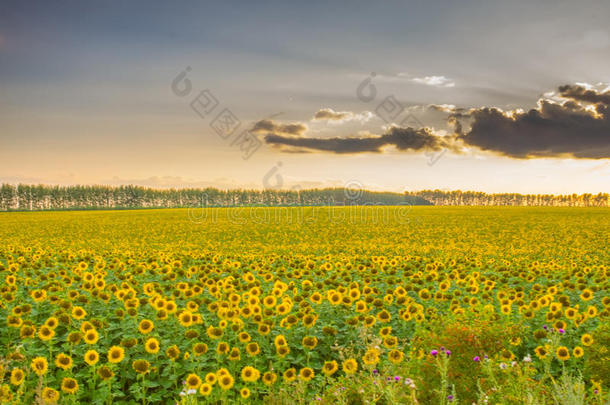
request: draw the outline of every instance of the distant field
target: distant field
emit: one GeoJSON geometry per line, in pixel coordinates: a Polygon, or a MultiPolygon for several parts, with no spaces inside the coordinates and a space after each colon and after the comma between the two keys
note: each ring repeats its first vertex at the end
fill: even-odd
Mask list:
{"type": "Polygon", "coordinates": [[[199,393],[188,401],[256,401],[279,404],[296,397],[319,403],[357,403],[363,383],[368,393],[389,403],[442,403],[457,398],[469,404],[487,397],[490,403],[523,403],[526,393],[551,403],[556,385],[578,385],[577,373],[582,373],[588,402],[602,403],[610,378],[608,346],[610,342],[608,282],[610,208],[470,207],[429,207],[337,207],[168,209],[161,210],[0,213],[0,381],[5,381],[0,394],[21,403],[32,403],[37,396],[52,402],[56,393],[61,403],[162,403],[181,400],[180,391],[192,388],[199,393]],[[76,379],[77,388],[62,387],[64,377],[76,379]],[[48,369],[35,370],[35,362],[48,363],[48,369]]]}

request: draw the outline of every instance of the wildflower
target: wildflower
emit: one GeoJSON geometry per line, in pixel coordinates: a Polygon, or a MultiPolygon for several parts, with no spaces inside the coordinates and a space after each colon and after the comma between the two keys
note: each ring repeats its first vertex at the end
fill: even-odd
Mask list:
{"type": "Polygon", "coordinates": [[[480,356],[475,356],[473,359],[474,362],[480,362],[480,356]]]}

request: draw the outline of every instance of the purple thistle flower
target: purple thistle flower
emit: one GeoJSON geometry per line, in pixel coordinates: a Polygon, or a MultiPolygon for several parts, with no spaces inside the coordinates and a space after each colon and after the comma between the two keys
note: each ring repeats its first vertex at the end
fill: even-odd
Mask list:
{"type": "Polygon", "coordinates": [[[401,377],[399,376],[395,376],[394,379],[396,381],[400,381],[401,377]]]}
{"type": "Polygon", "coordinates": [[[475,356],[473,359],[474,362],[478,362],[480,361],[480,357],[479,356],[475,356]]]}
{"type": "Polygon", "coordinates": [[[438,355],[438,351],[437,350],[433,350],[429,353],[433,356],[437,356],[438,355]]]}
{"type": "Polygon", "coordinates": [[[375,369],[372,371],[374,375],[377,375],[378,374],[378,370],[376,369],[375,369]]]}
{"type": "Polygon", "coordinates": [[[445,352],[447,356],[450,356],[451,355],[451,351],[450,350],[446,350],[445,352]]]}
{"type": "Polygon", "coordinates": [[[565,330],[561,328],[557,331],[561,334],[564,334],[565,332],[565,330]]]}
{"type": "Polygon", "coordinates": [[[448,400],[451,401],[452,401],[454,397],[452,397],[454,396],[450,394],[449,396],[448,394],[448,400]]]}

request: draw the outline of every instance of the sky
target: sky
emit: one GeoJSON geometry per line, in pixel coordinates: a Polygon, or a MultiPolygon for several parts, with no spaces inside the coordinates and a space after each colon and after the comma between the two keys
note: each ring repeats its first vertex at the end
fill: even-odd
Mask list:
{"type": "Polygon", "coordinates": [[[154,187],[279,188],[354,187],[401,192],[428,189],[560,194],[610,192],[610,4],[606,1],[439,1],[181,2],[141,1],[92,3],[79,1],[25,2],[7,0],[0,3],[0,182],[62,184],[136,184],[154,187]]]}

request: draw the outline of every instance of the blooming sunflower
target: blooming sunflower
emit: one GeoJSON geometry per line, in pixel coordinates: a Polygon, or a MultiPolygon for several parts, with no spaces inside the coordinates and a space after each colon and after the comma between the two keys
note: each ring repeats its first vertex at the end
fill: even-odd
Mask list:
{"type": "Polygon", "coordinates": [[[147,334],[151,332],[154,328],[154,322],[148,319],[144,319],[139,323],[138,328],[139,332],[143,334],[147,334]]]}
{"type": "Polygon", "coordinates": [[[591,346],[594,342],[594,341],[593,337],[589,334],[583,334],[581,338],[581,343],[585,346],[591,346]]]}
{"type": "Polygon", "coordinates": [[[90,350],[85,353],[84,358],[86,363],[91,366],[95,365],[99,360],[99,355],[97,351],[93,350],[90,350]]]}
{"type": "Polygon", "coordinates": [[[290,368],[286,370],[285,370],[283,374],[283,378],[286,382],[290,382],[295,380],[297,376],[297,373],[295,368],[290,368]]]}
{"type": "Polygon", "coordinates": [[[322,368],[322,371],[325,375],[330,376],[334,374],[338,369],[338,363],[334,360],[330,361],[325,361],[325,362],[322,368]]]}
{"type": "Polygon", "coordinates": [[[109,349],[108,354],[108,361],[111,363],[119,363],[123,360],[125,356],[125,352],[123,348],[119,346],[113,346],[109,349]]]}
{"type": "Polygon", "coordinates": [[[68,394],[74,394],[78,391],[79,387],[78,382],[73,378],[68,377],[64,377],[61,384],[61,390],[64,392],[68,394]]]}
{"type": "Polygon", "coordinates": [[[259,370],[251,366],[247,366],[242,369],[241,374],[241,379],[245,382],[254,382],[258,380],[260,376],[260,374],[259,370]]]}
{"type": "Polygon", "coordinates": [[[30,366],[35,373],[40,376],[45,375],[48,369],[48,363],[45,357],[37,357],[32,360],[32,361],[30,366]]]}
{"type": "Polygon", "coordinates": [[[350,358],[344,361],[343,360],[342,367],[343,371],[347,374],[354,374],[358,369],[358,364],[356,360],[352,358],[350,358]]]}
{"type": "Polygon", "coordinates": [[[232,388],[234,384],[234,379],[231,374],[226,373],[228,374],[226,374],[221,375],[218,380],[218,384],[222,390],[228,390],[232,388]]]}
{"type": "Polygon", "coordinates": [[[160,345],[159,341],[155,338],[151,338],[147,339],[144,346],[147,353],[154,354],[158,353],[160,349],[160,345]]]}
{"type": "Polygon", "coordinates": [[[139,359],[132,362],[132,368],[139,374],[145,374],[149,372],[150,370],[150,364],[147,360],[143,359],[139,359]]]}
{"type": "Polygon", "coordinates": [[[23,382],[25,378],[25,374],[22,369],[18,368],[14,368],[11,372],[10,379],[10,383],[16,386],[21,385],[23,382]]]}
{"type": "Polygon", "coordinates": [[[213,386],[208,383],[204,383],[200,385],[199,389],[199,393],[204,396],[208,396],[211,394],[213,386]]]}
{"type": "Polygon", "coordinates": [[[190,389],[198,389],[201,384],[202,384],[202,380],[201,379],[197,374],[191,373],[186,377],[185,382],[186,386],[190,389]]]}
{"type": "Polygon", "coordinates": [[[265,372],[262,377],[262,380],[265,385],[270,386],[274,384],[276,382],[277,378],[277,374],[273,372],[267,371],[269,372],[265,372]]]}
{"type": "Polygon", "coordinates": [[[55,363],[55,365],[59,368],[66,370],[70,369],[73,365],[73,361],[71,357],[63,353],[61,353],[56,356],[55,363]]]}
{"type": "Polygon", "coordinates": [[[54,389],[49,387],[45,387],[42,391],[42,399],[45,404],[56,404],[59,399],[60,395],[58,391],[54,389]]]}

